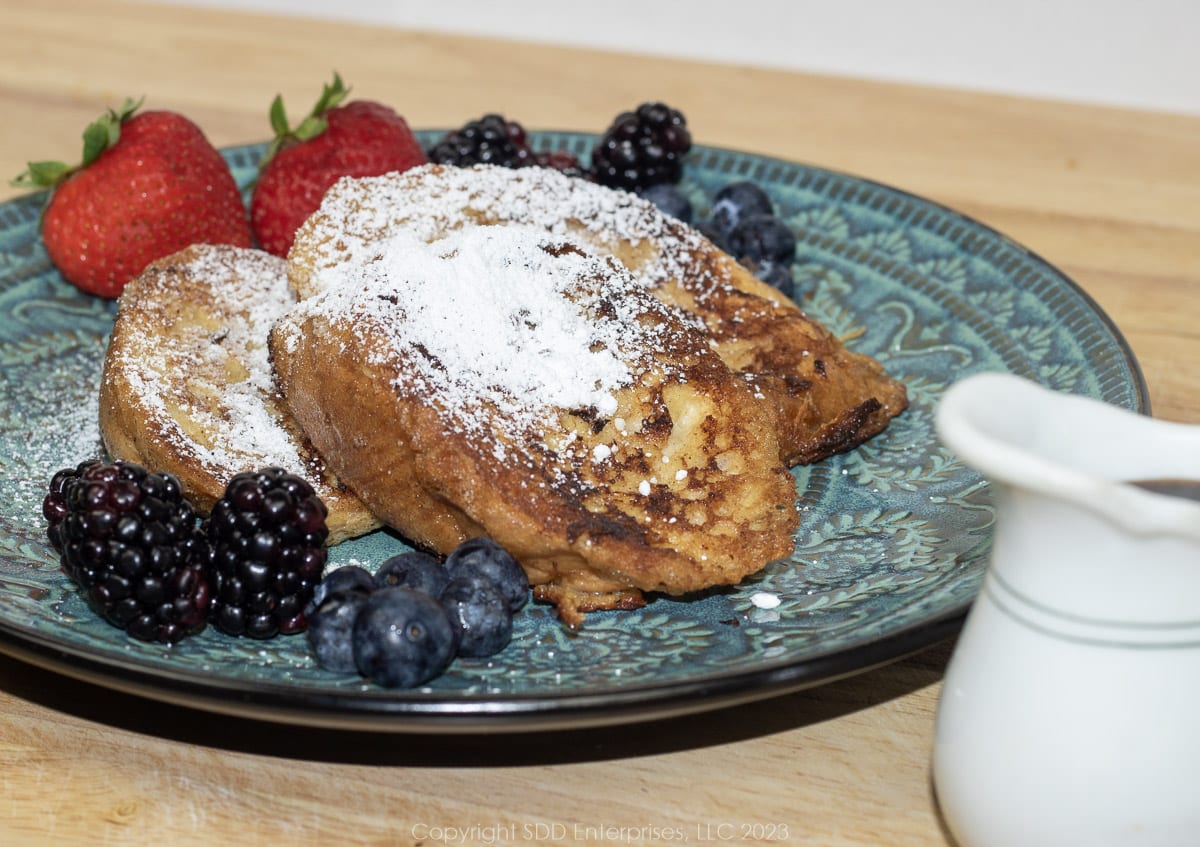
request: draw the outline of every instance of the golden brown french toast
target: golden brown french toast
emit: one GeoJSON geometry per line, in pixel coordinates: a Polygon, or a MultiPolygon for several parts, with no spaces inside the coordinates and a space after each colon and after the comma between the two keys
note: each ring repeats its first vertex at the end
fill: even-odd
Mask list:
{"type": "MultiPolygon", "coordinates": [[[[640,606],[645,592],[683,594],[738,581],[791,551],[798,518],[793,480],[780,462],[775,407],[755,399],[751,385],[727,367],[693,317],[662,302],[639,277],[610,257],[595,254],[575,235],[507,221],[498,226],[447,227],[433,244],[404,230],[354,243],[336,263],[312,266],[309,290],[318,292],[282,317],[269,343],[279,385],[296,420],[337,472],[385,522],[419,544],[444,553],[471,536],[489,535],[507,548],[525,568],[538,597],[556,604],[564,621],[575,624],[586,610],[640,606]]],[[[322,241],[315,226],[298,235],[293,258],[322,241]]]]}
{"type": "Polygon", "coordinates": [[[123,290],[105,359],[100,394],[100,426],[104,443],[111,456],[177,475],[192,506],[203,515],[209,511],[235,473],[276,464],[302,476],[310,482],[327,506],[330,544],[376,529],[380,522],[330,472],[281,403],[267,355],[269,327],[296,301],[287,283],[285,262],[262,251],[226,246],[196,245],[153,263],[123,290]]]}
{"type": "Polygon", "coordinates": [[[331,187],[318,211],[301,228],[289,260],[289,280],[302,299],[316,293],[332,278],[325,271],[370,248],[369,244],[400,230],[430,242],[458,229],[491,224],[525,224],[572,237],[603,255],[611,255],[648,284],[659,298],[683,309],[703,322],[722,360],[778,409],[780,455],[785,464],[809,463],[857,445],[882,431],[908,405],[904,385],[886,374],[877,360],[853,351],[776,290],[762,282],[697,231],[668,216],[643,199],[543,168],[453,167],[430,165],[379,177],[343,180],[331,187]]]}

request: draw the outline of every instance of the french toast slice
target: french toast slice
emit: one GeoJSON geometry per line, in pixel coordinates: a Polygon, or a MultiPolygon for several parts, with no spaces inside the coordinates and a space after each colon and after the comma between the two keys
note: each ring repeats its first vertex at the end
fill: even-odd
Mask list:
{"type": "Polygon", "coordinates": [[[470,168],[426,165],[397,174],[341,181],[331,188],[317,212],[300,228],[289,261],[289,279],[302,300],[320,290],[331,277],[324,272],[391,232],[405,231],[430,242],[454,230],[480,225],[523,224],[570,236],[603,255],[613,256],[648,285],[661,300],[675,305],[702,321],[723,361],[778,410],[780,457],[786,465],[812,462],[856,446],[885,429],[889,421],[907,407],[906,388],[871,357],[853,351],[790,300],[758,279],[696,230],[659,211],[650,201],[539,167],[515,169],[483,165],[470,168]]]}
{"type": "Polygon", "coordinates": [[[507,548],[526,570],[537,597],[555,604],[563,621],[576,625],[587,610],[641,606],[648,591],[679,595],[738,581],[791,551],[798,520],[793,479],[780,462],[775,407],[755,400],[752,387],[724,364],[692,317],[661,302],[640,279],[610,257],[596,255],[572,236],[512,223],[448,231],[433,244],[404,232],[378,238],[322,270],[321,292],[303,301],[276,324],[269,344],[279,384],[291,411],[322,455],[380,518],[417,544],[444,553],[468,538],[487,534],[507,548]]]}
{"type": "Polygon", "coordinates": [[[329,470],[281,402],[268,358],[267,343],[270,326],[296,302],[287,282],[285,261],[261,251],[229,246],[195,245],[151,264],[123,290],[105,358],[100,391],[100,430],[105,447],[114,458],[136,462],[154,470],[174,473],[197,513],[207,514],[235,473],[272,465],[284,467],[308,480],[328,507],[329,544],[376,529],[381,524],[329,470]]]}

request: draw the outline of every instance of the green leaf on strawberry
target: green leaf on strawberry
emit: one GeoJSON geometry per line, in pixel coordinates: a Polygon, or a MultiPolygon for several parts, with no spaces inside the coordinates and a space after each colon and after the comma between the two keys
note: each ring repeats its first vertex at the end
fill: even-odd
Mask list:
{"type": "Polygon", "coordinates": [[[335,70],[332,82],[324,85],[320,96],[307,116],[294,128],[290,127],[282,97],[277,94],[271,104],[269,111],[269,121],[274,137],[264,154],[259,166],[260,173],[278,151],[289,144],[311,140],[327,130],[328,123],[324,115],[328,110],[339,105],[348,95],[350,91],[339,75],[335,70]]]}
{"type": "Polygon", "coordinates": [[[276,97],[269,110],[270,126],[275,137],[259,167],[250,202],[250,222],[259,247],[277,256],[287,256],[298,228],[318,208],[325,193],[334,182],[345,177],[368,177],[427,164],[427,156],[404,118],[385,104],[367,100],[346,101],[349,90],[335,71],[332,83],[325,85],[310,114],[294,128],[290,126],[281,98],[276,97]]]}
{"type": "Polygon", "coordinates": [[[115,110],[110,108],[95,121],[88,125],[83,132],[83,152],[81,162],[75,166],[59,161],[27,162],[27,169],[9,182],[11,186],[21,188],[53,188],[73,173],[87,167],[94,162],[107,150],[116,145],[120,137],[121,127],[141,106],[144,98],[135,101],[127,97],[121,107],[115,110]]]}
{"type": "Polygon", "coordinates": [[[27,163],[27,170],[8,182],[11,186],[19,188],[40,188],[53,186],[62,180],[73,168],[62,161],[39,161],[27,163]]]}
{"type": "Polygon", "coordinates": [[[118,109],[110,109],[83,131],[83,161],[74,167],[60,162],[30,162],[18,185],[50,189],[39,223],[42,241],[47,256],[67,281],[90,293],[113,298],[151,262],[198,243],[227,244],[249,249],[253,240],[242,196],[227,162],[195,123],[177,112],[163,110],[139,111],[141,100],[127,99],[118,109]]]}

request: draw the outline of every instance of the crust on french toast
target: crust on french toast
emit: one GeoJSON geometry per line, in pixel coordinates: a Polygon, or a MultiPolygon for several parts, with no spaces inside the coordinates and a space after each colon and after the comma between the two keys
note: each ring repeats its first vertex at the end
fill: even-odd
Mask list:
{"type": "Polygon", "coordinates": [[[570,236],[603,255],[611,255],[647,283],[659,298],[683,309],[704,323],[722,360],[777,409],[781,460],[788,465],[812,462],[856,446],[885,429],[889,421],[907,407],[906,388],[871,357],[849,350],[840,340],[776,290],[762,282],[696,230],[662,213],[649,201],[547,169],[426,165],[398,174],[343,180],[331,187],[318,211],[301,227],[289,258],[289,279],[302,300],[320,291],[331,277],[325,272],[393,232],[405,231],[430,242],[449,232],[480,225],[523,224],[570,236]]]}
{"type": "Polygon", "coordinates": [[[206,515],[236,472],[277,465],[306,477],[328,507],[329,544],[376,529],[381,523],[327,468],[281,402],[267,357],[268,328],[296,301],[287,284],[285,262],[262,251],[227,246],[196,245],[155,262],[123,290],[105,359],[100,392],[100,431],[107,450],[115,458],[136,462],[153,470],[174,473],[197,512],[206,515]]]}
{"type": "Polygon", "coordinates": [[[488,534],[508,549],[525,569],[538,597],[555,603],[563,620],[575,625],[586,610],[640,606],[646,592],[682,594],[736,582],[792,550],[797,518],[794,481],[779,460],[776,409],[755,399],[752,387],[724,364],[692,317],[665,304],[619,262],[590,252],[578,239],[537,227],[509,224],[463,228],[432,244],[403,232],[362,244],[346,261],[324,267],[318,293],[281,318],[271,335],[270,348],[280,387],[292,412],[323,456],[385,522],[418,544],[444,553],[468,538],[488,534]]]}

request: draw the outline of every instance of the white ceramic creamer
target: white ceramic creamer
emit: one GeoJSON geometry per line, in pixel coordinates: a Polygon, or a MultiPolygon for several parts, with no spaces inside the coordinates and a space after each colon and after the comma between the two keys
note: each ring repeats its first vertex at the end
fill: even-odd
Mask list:
{"type": "Polygon", "coordinates": [[[996,512],[992,553],[981,591],[968,616],[945,677],[935,733],[933,769],[936,792],[946,823],[962,847],[1181,847],[1200,844],[1200,508],[1195,483],[1200,480],[1200,427],[1157,420],[1097,401],[1055,392],[1009,374],[980,374],[953,385],[938,408],[937,429],[944,443],[994,484],[996,512]],[[1176,494],[1153,493],[1135,482],[1169,481],[1176,494]]]}

